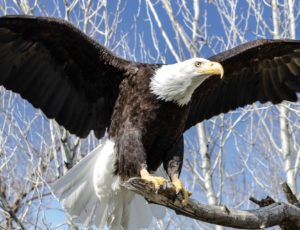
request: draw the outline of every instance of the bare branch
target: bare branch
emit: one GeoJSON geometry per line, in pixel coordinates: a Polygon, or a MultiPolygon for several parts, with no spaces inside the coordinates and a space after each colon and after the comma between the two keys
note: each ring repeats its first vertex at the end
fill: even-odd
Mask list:
{"type": "Polygon", "coordinates": [[[210,223],[230,227],[242,229],[260,229],[280,225],[285,225],[288,223],[292,223],[295,229],[300,229],[300,210],[297,206],[285,203],[275,203],[268,206],[257,209],[247,211],[232,209],[230,209],[224,206],[218,206],[201,204],[191,199],[186,206],[182,206],[181,200],[181,196],[176,196],[175,191],[171,184],[166,185],[167,189],[160,189],[156,191],[153,185],[150,184],[139,178],[132,178],[123,184],[126,188],[143,196],[150,202],[162,205],[172,209],[176,212],[176,214],[185,216],[210,223]]]}

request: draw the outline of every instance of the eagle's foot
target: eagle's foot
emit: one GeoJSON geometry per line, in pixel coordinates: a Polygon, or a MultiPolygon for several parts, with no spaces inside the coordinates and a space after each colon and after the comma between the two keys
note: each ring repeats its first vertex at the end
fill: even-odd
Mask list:
{"type": "Polygon", "coordinates": [[[192,194],[192,193],[188,191],[183,187],[182,183],[179,179],[178,176],[174,176],[172,179],[172,183],[174,186],[176,191],[176,195],[177,194],[181,193],[183,198],[182,201],[182,205],[186,206],[188,203],[189,198],[192,194]]]}
{"type": "Polygon", "coordinates": [[[151,174],[145,169],[142,169],[140,172],[141,178],[147,181],[152,183],[155,187],[156,191],[157,190],[161,187],[165,185],[166,185],[167,182],[165,178],[156,176],[149,175],[151,174]]]}

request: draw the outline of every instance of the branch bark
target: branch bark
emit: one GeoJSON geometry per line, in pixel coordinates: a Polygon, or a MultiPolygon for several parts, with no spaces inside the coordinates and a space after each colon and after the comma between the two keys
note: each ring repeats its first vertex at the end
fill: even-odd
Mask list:
{"type": "Polygon", "coordinates": [[[158,204],[174,210],[176,214],[186,216],[194,219],[203,221],[208,223],[221,225],[223,226],[241,229],[260,229],[280,225],[285,225],[294,226],[294,229],[300,229],[300,208],[295,205],[281,202],[277,202],[261,208],[245,211],[247,210],[240,210],[228,208],[225,206],[219,206],[202,204],[192,199],[189,202],[186,206],[182,206],[181,201],[182,198],[180,194],[177,196],[171,183],[167,183],[165,187],[156,191],[153,185],[139,178],[132,178],[122,185],[130,190],[143,196],[149,202],[158,204]]]}

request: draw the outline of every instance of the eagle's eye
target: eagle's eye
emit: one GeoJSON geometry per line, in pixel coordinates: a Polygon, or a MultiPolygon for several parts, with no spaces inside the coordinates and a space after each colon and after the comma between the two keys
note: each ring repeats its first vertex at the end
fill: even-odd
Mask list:
{"type": "Polygon", "coordinates": [[[196,61],[195,63],[195,67],[200,67],[202,63],[201,61],[196,61]]]}

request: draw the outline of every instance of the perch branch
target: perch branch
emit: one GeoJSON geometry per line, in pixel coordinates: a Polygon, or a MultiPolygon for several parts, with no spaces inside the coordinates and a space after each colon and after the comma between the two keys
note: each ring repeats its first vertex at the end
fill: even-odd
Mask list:
{"type": "Polygon", "coordinates": [[[292,204],[276,202],[265,207],[246,211],[227,208],[226,206],[218,206],[201,204],[191,199],[186,206],[182,206],[181,202],[182,198],[180,195],[176,196],[175,191],[171,183],[166,184],[165,188],[161,188],[156,191],[153,185],[139,178],[132,178],[122,185],[130,190],[143,196],[149,202],[158,204],[174,210],[177,214],[182,215],[209,223],[230,227],[242,229],[260,229],[273,226],[286,224],[287,223],[292,223],[295,229],[300,229],[300,208],[292,204]]]}

